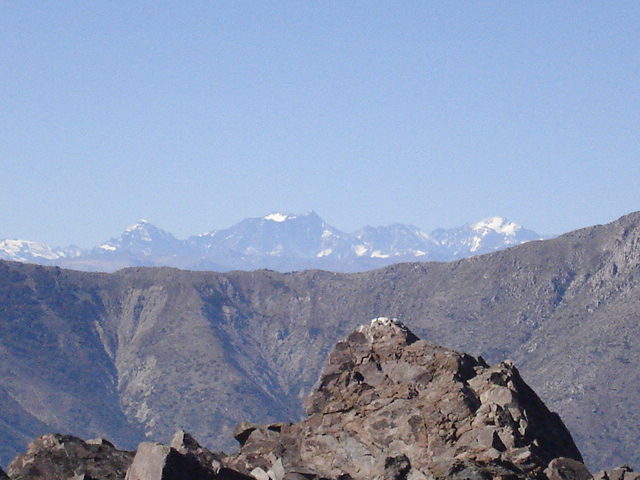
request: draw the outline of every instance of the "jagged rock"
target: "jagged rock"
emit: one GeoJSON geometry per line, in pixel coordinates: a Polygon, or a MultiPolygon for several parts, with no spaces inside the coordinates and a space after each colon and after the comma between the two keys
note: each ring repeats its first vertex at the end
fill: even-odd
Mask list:
{"type": "Polygon", "coordinates": [[[260,425],[254,423],[243,421],[234,429],[233,435],[236,440],[242,447],[246,441],[253,431],[260,427],[260,425]]]}
{"type": "Polygon", "coordinates": [[[593,478],[591,474],[581,462],[566,458],[556,458],[550,462],[548,467],[544,472],[550,480],[592,480],[593,478]]]}
{"type": "Polygon", "coordinates": [[[8,467],[7,472],[11,480],[57,480],[61,479],[88,480],[122,480],[133,458],[133,453],[116,449],[109,441],[89,443],[72,436],[57,434],[47,434],[38,438],[28,446],[26,453],[17,457],[8,467]]]}
{"type": "Polygon", "coordinates": [[[0,480],[9,480],[9,478],[2,468],[0,466],[0,480]]]}
{"type": "Polygon", "coordinates": [[[217,475],[223,469],[222,456],[218,454],[214,453],[203,447],[187,432],[180,430],[174,436],[170,446],[181,454],[186,456],[199,464],[202,470],[210,470],[217,475]]]}
{"type": "Polygon", "coordinates": [[[386,457],[383,476],[378,479],[380,480],[406,480],[411,468],[410,460],[405,455],[402,455],[394,457],[386,457]]]}
{"type": "Polygon", "coordinates": [[[632,468],[627,465],[623,465],[615,468],[610,471],[602,471],[595,474],[594,477],[595,480],[640,480],[640,473],[634,472],[632,468]]]}
{"type": "Polygon", "coordinates": [[[87,444],[98,445],[104,445],[115,448],[113,444],[108,440],[104,438],[100,437],[96,438],[87,440],[86,441],[87,444]]]}
{"type": "Polygon", "coordinates": [[[132,463],[126,474],[126,480],[254,480],[249,477],[224,466],[220,457],[202,446],[189,434],[181,430],[174,435],[170,446],[157,443],[144,442],[139,445],[132,463]]]}
{"type": "Polygon", "coordinates": [[[518,478],[543,477],[543,471],[555,457],[564,457],[578,464],[582,459],[569,433],[559,417],[551,412],[521,378],[516,368],[507,361],[491,368],[482,360],[420,340],[400,322],[386,318],[379,318],[353,332],[345,341],[338,343],[330,356],[322,377],[306,403],[308,417],[299,423],[281,426],[280,432],[255,425],[241,427],[242,447],[238,456],[230,460],[232,466],[244,472],[251,472],[258,468],[267,473],[278,457],[286,475],[292,473],[337,478],[347,475],[356,480],[376,478],[518,478]]]}

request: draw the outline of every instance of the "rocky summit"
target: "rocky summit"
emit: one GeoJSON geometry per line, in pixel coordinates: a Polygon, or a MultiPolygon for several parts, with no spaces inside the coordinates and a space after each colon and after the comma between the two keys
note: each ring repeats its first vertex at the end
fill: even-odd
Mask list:
{"type": "Polygon", "coordinates": [[[555,458],[562,457],[572,460],[583,469],[581,456],[568,431],[558,416],[550,411],[522,379],[514,366],[506,361],[491,368],[480,358],[458,353],[419,339],[398,321],[378,317],[368,326],[359,328],[336,346],[314,391],[308,398],[306,406],[308,417],[299,423],[261,427],[246,424],[238,429],[237,437],[242,444],[241,452],[230,462],[238,469],[266,479],[262,473],[279,469],[285,472],[329,478],[378,479],[483,478],[544,478],[544,471],[555,458]]]}
{"type": "MultiPolygon", "coordinates": [[[[9,479],[140,480],[355,480],[490,479],[587,480],[592,479],[569,432],[557,414],[551,412],[524,381],[512,363],[504,362],[492,367],[483,360],[420,340],[399,321],[383,317],[354,331],[332,351],[322,375],[306,402],[307,417],[299,422],[261,425],[245,422],[238,426],[234,435],[241,447],[239,453],[228,455],[209,451],[184,431],[178,431],[170,446],[147,442],[140,443],[135,454],[118,450],[106,440],[85,441],[64,435],[46,435],[33,442],[26,452],[8,466],[9,479]]],[[[640,477],[626,466],[596,475],[599,480],[636,480],[640,477]]]]}

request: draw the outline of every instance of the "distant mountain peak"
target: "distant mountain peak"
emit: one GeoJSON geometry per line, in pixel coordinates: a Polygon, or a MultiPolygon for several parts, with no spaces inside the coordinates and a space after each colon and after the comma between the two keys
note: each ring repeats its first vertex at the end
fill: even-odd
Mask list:
{"type": "Polygon", "coordinates": [[[129,226],[125,229],[125,232],[128,232],[136,230],[150,226],[154,227],[153,226],[149,221],[143,218],[141,218],[135,223],[129,226]]]}
{"type": "Polygon", "coordinates": [[[487,230],[510,236],[514,236],[518,230],[522,229],[522,226],[503,217],[496,216],[492,216],[483,219],[471,225],[472,230],[479,231],[487,231],[487,230]]]}
{"type": "Polygon", "coordinates": [[[50,247],[42,243],[28,240],[5,239],[0,242],[0,258],[12,259],[19,261],[34,261],[38,259],[50,260],[54,260],[74,255],[69,255],[62,249],[50,247]]]}

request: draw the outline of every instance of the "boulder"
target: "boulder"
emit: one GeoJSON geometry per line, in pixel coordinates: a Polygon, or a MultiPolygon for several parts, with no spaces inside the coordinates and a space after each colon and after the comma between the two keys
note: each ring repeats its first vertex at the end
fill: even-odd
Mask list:
{"type": "Polygon", "coordinates": [[[268,474],[276,456],[281,461],[285,476],[295,473],[334,479],[350,477],[355,480],[378,478],[510,478],[542,477],[550,462],[559,456],[580,464],[582,458],[563,422],[547,408],[521,377],[516,367],[508,361],[491,368],[481,359],[447,349],[419,339],[401,322],[387,318],[376,318],[367,326],[360,327],[334,348],[319,381],[306,402],[308,417],[295,424],[282,424],[279,431],[252,424],[240,427],[242,447],[239,454],[228,460],[237,470],[249,473],[258,468],[268,474]]]}
{"type": "Polygon", "coordinates": [[[561,457],[552,460],[549,464],[548,468],[544,472],[549,480],[591,480],[594,478],[582,463],[571,459],[561,457]]]}
{"type": "Polygon", "coordinates": [[[174,435],[170,446],[164,445],[158,443],[144,442],[139,445],[132,463],[126,474],[126,480],[254,480],[249,477],[224,466],[221,457],[203,447],[189,434],[181,430],[174,435]]]}

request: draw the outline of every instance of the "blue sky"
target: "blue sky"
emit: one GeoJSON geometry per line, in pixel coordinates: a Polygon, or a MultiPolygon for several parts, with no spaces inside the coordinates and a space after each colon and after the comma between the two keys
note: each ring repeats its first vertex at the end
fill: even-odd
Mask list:
{"type": "Polygon", "coordinates": [[[505,216],[541,233],[556,233],[611,220],[640,208],[640,4],[636,2],[514,2],[244,1],[20,2],[0,0],[0,238],[26,238],[58,245],[90,246],[115,235],[141,216],[181,237],[228,226],[244,218],[279,211],[302,213],[313,209],[335,227],[349,231],[366,224],[410,223],[425,229],[451,227],[492,215],[505,216]]]}

